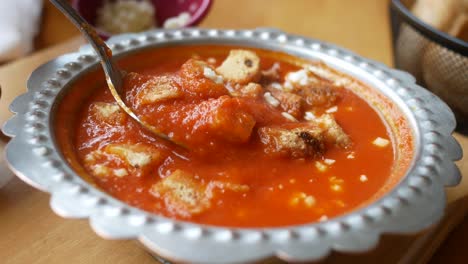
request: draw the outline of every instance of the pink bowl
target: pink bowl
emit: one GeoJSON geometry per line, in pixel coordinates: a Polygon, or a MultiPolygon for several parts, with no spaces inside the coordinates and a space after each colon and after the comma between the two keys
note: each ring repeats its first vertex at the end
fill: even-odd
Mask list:
{"type": "MultiPolygon", "coordinates": [[[[189,13],[191,17],[189,23],[185,27],[194,26],[201,22],[208,12],[212,4],[212,0],[151,0],[151,2],[154,6],[156,10],[156,21],[159,23],[155,26],[161,27],[166,19],[177,16],[181,13],[185,12],[189,13]]],[[[105,0],[72,0],[72,5],[84,19],[88,21],[91,25],[95,25],[97,11],[103,4],[105,0]]],[[[96,28],[100,36],[105,39],[109,38],[112,34],[103,30],[96,28]]]]}

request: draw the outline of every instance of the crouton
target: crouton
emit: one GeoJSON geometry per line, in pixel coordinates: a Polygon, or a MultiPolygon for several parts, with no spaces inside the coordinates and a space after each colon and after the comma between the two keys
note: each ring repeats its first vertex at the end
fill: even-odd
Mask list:
{"type": "Polygon", "coordinates": [[[112,172],[110,168],[105,165],[101,164],[96,164],[91,167],[93,174],[98,177],[107,177],[112,175],[112,172]]]}
{"type": "Polygon", "coordinates": [[[115,103],[96,102],[96,103],[91,104],[90,109],[91,115],[95,117],[98,121],[113,125],[122,125],[126,119],[126,115],[120,107],[115,103]]]}
{"type": "Polygon", "coordinates": [[[114,176],[117,177],[125,177],[129,175],[137,176],[138,177],[146,174],[153,168],[161,163],[164,157],[160,151],[153,147],[139,143],[135,145],[123,144],[110,144],[99,150],[95,150],[87,154],[84,158],[85,165],[95,176],[102,177],[114,176]]]}
{"type": "Polygon", "coordinates": [[[201,60],[191,58],[182,65],[179,74],[180,78],[180,83],[186,92],[197,97],[206,98],[215,98],[224,95],[228,94],[228,90],[225,87],[223,83],[224,81],[223,77],[217,74],[212,67],[205,62],[201,60]]]}
{"type": "Polygon", "coordinates": [[[301,118],[303,116],[302,105],[303,100],[302,97],[296,94],[288,92],[286,92],[273,88],[268,89],[272,96],[278,100],[279,100],[281,109],[295,117],[297,119],[301,118]]]}
{"type": "Polygon", "coordinates": [[[160,76],[151,78],[143,84],[137,94],[138,100],[138,104],[141,105],[152,104],[167,100],[181,97],[183,94],[178,85],[174,80],[167,76],[160,76]]]}
{"type": "Polygon", "coordinates": [[[85,155],[84,161],[85,167],[89,169],[94,176],[102,178],[115,176],[120,177],[127,176],[122,174],[123,170],[127,170],[122,168],[116,169],[111,168],[111,164],[112,162],[109,158],[103,151],[99,150],[95,150],[85,155]]]}
{"type": "Polygon", "coordinates": [[[240,143],[248,141],[256,122],[254,117],[244,109],[238,99],[225,96],[208,101],[203,102],[202,104],[208,106],[209,110],[206,111],[207,128],[213,133],[222,138],[230,142],[235,142],[240,143]]]}
{"type": "Polygon", "coordinates": [[[90,167],[93,174],[95,176],[102,178],[115,176],[120,178],[124,177],[128,175],[128,171],[124,168],[114,169],[110,168],[108,165],[97,163],[99,164],[95,164],[88,166],[90,167]]]}
{"type": "Polygon", "coordinates": [[[152,147],[141,144],[132,145],[124,144],[108,144],[104,149],[105,153],[112,154],[119,156],[123,160],[129,165],[134,168],[141,168],[155,161],[161,161],[162,157],[161,153],[156,149],[152,147]]]}
{"type": "Polygon", "coordinates": [[[251,82],[246,85],[236,85],[234,91],[230,93],[232,96],[236,97],[259,98],[263,91],[263,87],[260,84],[251,82]]]}
{"type": "Polygon", "coordinates": [[[350,138],[343,130],[336,121],[332,115],[328,114],[325,114],[311,122],[315,122],[322,130],[323,128],[323,133],[325,137],[325,141],[328,143],[333,144],[339,147],[344,148],[348,148],[352,143],[350,138]]]}
{"type": "Polygon", "coordinates": [[[210,201],[211,197],[206,194],[206,187],[194,179],[192,174],[179,170],[177,170],[171,174],[152,186],[149,192],[156,197],[163,199],[165,205],[170,212],[176,215],[187,218],[202,212],[210,207],[210,201]]]}
{"type": "Polygon", "coordinates": [[[219,74],[223,76],[225,80],[233,82],[242,84],[246,84],[250,82],[257,82],[260,78],[260,59],[254,52],[246,50],[231,50],[227,58],[223,62],[216,70],[219,74]]]}
{"type": "Polygon", "coordinates": [[[256,122],[253,116],[248,113],[241,111],[238,112],[231,109],[226,109],[218,108],[218,110],[213,113],[213,121],[210,126],[226,139],[232,142],[246,142],[250,137],[253,128],[256,122]]]}
{"type": "Polygon", "coordinates": [[[301,69],[299,70],[294,72],[290,72],[286,74],[285,79],[285,81],[291,85],[296,86],[305,86],[310,84],[310,79],[308,73],[309,72],[305,69],[301,69]]]}
{"type": "Polygon", "coordinates": [[[323,137],[320,129],[313,126],[304,126],[291,129],[280,127],[263,127],[258,130],[260,141],[264,146],[265,153],[279,156],[297,158],[314,157],[322,155],[324,150],[323,137]]]}
{"type": "Polygon", "coordinates": [[[320,83],[318,84],[313,84],[297,88],[297,93],[304,98],[305,102],[309,105],[313,107],[322,107],[327,108],[335,105],[338,99],[338,94],[331,85],[324,83],[320,83]]]}
{"type": "Polygon", "coordinates": [[[218,181],[211,181],[208,185],[207,192],[212,193],[214,189],[218,189],[224,191],[228,190],[228,191],[245,193],[246,192],[250,191],[250,187],[247,185],[228,182],[218,181]]]}

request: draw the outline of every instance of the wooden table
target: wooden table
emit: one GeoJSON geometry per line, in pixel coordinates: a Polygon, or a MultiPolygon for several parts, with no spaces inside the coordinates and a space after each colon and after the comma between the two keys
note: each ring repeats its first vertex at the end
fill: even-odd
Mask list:
{"type": "MultiPolygon", "coordinates": [[[[387,9],[388,0],[296,0],[292,1],[276,0],[240,0],[234,1],[216,0],[210,14],[201,25],[202,27],[235,28],[272,27],[334,43],[391,66],[391,49],[390,28],[387,9]]],[[[102,239],[92,232],[85,220],[65,220],[55,215],[48,206],[49,196],[32,188],[15,178],[4,188],[0,190],[0,259],[2,263],[156,263],[153,259],[133,241],[111,241],[102,239]]],[[[36,41],[37,48],[42,50],[26,60],[19,60],[0,68],[0,83],[4,89],[4,96],[0,102],[0,124],[8,115],[3,107],[17,94],[24,90],[26,77],[36,66],[57,55],[76,48],[83,40],[76,38],[78,31],[46,2],[41,32],[36,41]]],[[[362,255],[348,255],[335,253],[324,263],[345,263],[349,262],[364,263],[394,263],[405,260],[414,263],[423,263],[430,259],[435,249],[446,236],[447,232],[462,219],[467,208],[466,202],[451,203],[449,211],[450,215],[443,224],[421,235],[404,237],[386,236],[375,251],[362,255]],[[437,243],[428,243],[428,238],[434,238],[437,243]],[[407,252],[410,247],[414,252],[407,252]]],[[[459,253],[468,243],[468,221],[464,221],[442,246],[430,262],[435,263],[465,263],[468,259],[468,252],[459,253]]],[[[457,189],[449,191],[449,201],[458,200],[463,193],[457,189]]],[[[468,162],[465,158],[459,165],[464,174],[468,176],[468,162]]],[[[468,138],[458,135],[457,137],[463,144],[464,149],[468,151],[468,138]]],[[[10,173],[5,171],[0,167],[0,173],[10,173]]]]}

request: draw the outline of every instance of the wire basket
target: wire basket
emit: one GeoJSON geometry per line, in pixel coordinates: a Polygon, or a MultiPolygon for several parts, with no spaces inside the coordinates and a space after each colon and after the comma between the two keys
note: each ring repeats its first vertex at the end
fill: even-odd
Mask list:
{"type": "Polygon", "coordinates": [[[457,117],[458,125],[457,129],[464,132],[468,132],[468,43],[460,39],[451,36],[434,28],[423,22],[410,12],[408,8],[415,1],[406,1],[392,0],[390,10],[392,29],[395,66],[414,75],[420,85],[426,87],[445,101],[452,109],[457,117]]]}

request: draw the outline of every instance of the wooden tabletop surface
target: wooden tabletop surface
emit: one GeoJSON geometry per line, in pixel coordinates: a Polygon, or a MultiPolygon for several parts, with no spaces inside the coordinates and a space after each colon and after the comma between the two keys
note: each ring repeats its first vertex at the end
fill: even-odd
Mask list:
{"type": "MultiPolygon", "coordinates": [[[[331,42],[349,49],[363,56],[391,65],[392,57],[390,26],[388,16],[388,0],[296,0],[292,1],[276,0],[240,0],[234,1],[216,0],[209,15],[200,26],[202,27],[235,28],[274,27],[285,31],[331,42]]],[[[48,195],[40,192],[14,178],[5,188],[0,190],[0,262],[5,263],[136,263],[155,263],[153,259],[133,241],[112,241],[104,240],[95,235],[85,220],[65,220],[55,215],[48,207],[48,195]],[[9,215],[22,216],[10,219],[9,215]],[[80,249],[80,255],[75,251],[80,249]]],[[[78,31],[45,0],[45,5],[40,35],[36,40],[36,46],[38,51],[58,44],[62,44],[78,35],[78,31]]],[[[448,238],[432,259],[430,263],[468,263],[468,252],[461,249],[468,245],[468,220],[466,220],[448,238]]],[[[15,75],[15,79],[1,80],[0,82],[18,85],[26,80],[15,75]]],[[[36,65],[16,65],[14,61],[9,69],[16,67],[29,67],[33,69],[36,65]]],[[[76,46],[73,42],[81,42],[74,39],[69,45],[76,46]]],[[[34,64],[43,62],[39,60],[32,60],[34,64]]],[[[468,140],[459,135],[459,139],[468,140]]],[[[68,50],[64,45],[63,52],[68,50]]],[[[1,100],[12,100],[7,97],[1,100]]]]}

